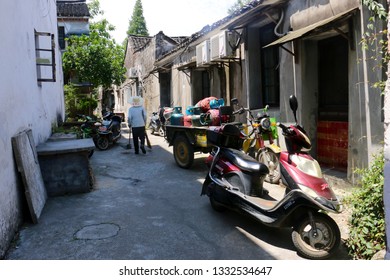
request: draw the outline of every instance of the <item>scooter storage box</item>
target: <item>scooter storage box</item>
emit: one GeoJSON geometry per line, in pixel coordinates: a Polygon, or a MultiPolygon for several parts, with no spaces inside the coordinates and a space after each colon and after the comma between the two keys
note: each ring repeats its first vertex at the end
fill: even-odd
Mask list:
{"type": "Polygon", "coordinates": [[[208,144],[220,146],[223,141],[223,138],[224,136],[216,131],[212,130],[211,126],[210,128],[211,129],[207,131],[207,140],[208,144]]]}
{"type": "Polygon", "coordinates": [[[207,141],[209,146],[214,145],[221,147],[228,147],[236,149],[241,149],[242,147],[243,141],[239,136],[239,132],[240,134],[239,128],[233,125],[229,125],[229,127],[225,127],[224,129],[224,133],[222,134],[219,127],[211,127],[207,131],[207,141]]]}

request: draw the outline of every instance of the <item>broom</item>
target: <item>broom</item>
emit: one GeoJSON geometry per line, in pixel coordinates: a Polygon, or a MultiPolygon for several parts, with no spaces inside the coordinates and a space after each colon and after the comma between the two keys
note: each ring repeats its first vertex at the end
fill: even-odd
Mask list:
{"type": "Polygon", "coordinates": [[[147,143],[148,148],[151,149],[152,149],[151,143],[148,136],[146,129],[145,132],[145,136],[147,143]]]}
{"type": "Polygon", "coordinates": [[[129,129],[129,141],[126,147],[126,149],[132,149],[131,142],[131,132],[132,130],[130,126],[129,129]]]}

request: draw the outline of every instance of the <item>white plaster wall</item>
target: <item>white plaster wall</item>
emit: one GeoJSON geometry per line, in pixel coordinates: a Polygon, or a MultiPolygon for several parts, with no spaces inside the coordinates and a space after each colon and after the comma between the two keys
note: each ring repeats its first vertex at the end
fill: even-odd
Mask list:
{"type": "Polygon", "coordinates": [[[0,147],[0,259],[3,255],[23,219],[21,210],[23,194],[23,189],[13,156],[11,138],[19,131],[29,127],[33,133],[35,144],[43,143],[51,134],[52,124],[56,123],[58,119],[64,119],[63,76],[58,48],[56,44],[56,82],[48,82],[38,85],[35,57],[35,42],[34,29],[39,32],[49,32],[54,34],[57,44],[57,29],[56,6],[55,0],[35,0],[31,1],[19,0],[0,1],[0,32],[1,36],[0,45],[0,116],[1,124],[0,147]]]}

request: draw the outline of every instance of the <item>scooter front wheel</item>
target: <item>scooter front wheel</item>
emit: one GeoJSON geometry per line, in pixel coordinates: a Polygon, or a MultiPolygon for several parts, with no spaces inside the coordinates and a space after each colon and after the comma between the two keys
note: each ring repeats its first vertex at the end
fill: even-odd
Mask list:
{"type": "Polygon", "coordinates": [[[159,131],[159,136],[164,137],[165,135],[164,129],[161,127],[160,126],[158,133],[159,131]]]}
{"type": "Polygon", "coordinates": [[[269,171],[265,178],[265,181],[272,184],[277,184],[279,181],[281,177],[279,161],[279,155],[274,152],[270,148],[266,147],[267,148],[261,149],[259,150],[257,154],[256,160],[264,164],[268,167],[269,171]]]}
{"type": "Polygon", "coordinates": [[[339,228],[336,222],[326,214],[320,213],[313,213],[312,221],[315,225],[316,229],[315,231],[312,225],[311,220],[308,216],[300,221],[293,229],[292,236],[292,240],[299,254],[306,258],[316,260],[327,259],[333,255],[339,247],[341,239],[341,236],[339,228]]]}
{"type": "Polygon", "coordinates": [[[150,124],[149,123],[149,128],[151,132],[151,135],[154,135],[155,131],[152,125],[150,124]]]}

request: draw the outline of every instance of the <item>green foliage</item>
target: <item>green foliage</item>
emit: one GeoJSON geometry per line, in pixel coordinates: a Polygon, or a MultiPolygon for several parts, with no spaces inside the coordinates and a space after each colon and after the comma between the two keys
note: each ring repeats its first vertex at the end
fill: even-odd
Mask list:
{"type": "MultiPolygon", "coordinates": [[[[363,49],[370,51],[371,54],[368,59],[375,62],[375,67],[374,65],[373,71],[383,69],[384,72],[387,68],[387,64],[390,58],[389,53],[387,49],[388,48],[387,35],[388,31],[386,27],[387,21],[387,12],[383,5],[377,1],[373,0],[362,0],[363,5],[367,7],[371,14],[368,20],[367,26],[367,30],[363,36],[361,42],[363,49]]],[[[379,88],[383,93],[385,86],[386,81],[382,80],[372,82],[372,88],[379,88]]]]}
{"type": "MultiPolygon", "coordinates": [[[[90,35],[72,36],[67,39],[69,44],[63,55],[63,69],[66,76],[71,76],[76,72],[80,82],[91,82],[94,88],[101,86],[107,88],[114,84],[119,85],[124,81],[126,70],[123,65],[124,53],[124,48],[116,43],[111,37],[110,32],[116,29],[105,19],[101,20],[90,24],[90,35]]],[[[91,14],[99,14],[99,9],[97,5],[91,14]]],[[[93,3],[99,5],[99,1],[94,1],[93,3]]]]}
{"type": "Polygon", "coordinates": [[[64,85],[65,105],[65,111],[68,118],[76,118],[78,114],[83,114],[87,115],[97,107],[98,103],[96,96],[96,94],[89,95],[81,94],[77,92],[77,88],[72,84],[64,85]]]}
{"type": "Polygon", "coordinates": [[[100,15],[104,15],[104,11],[100,10],[100,2],[99,0],[95,0],[87,4],[88,5],[89,13],[90,11],[90,16],[92,19],[95,18],[100,15]]]}
{"type": "Polygon", "coordinates": [[[378,18],[382,20],[387,20],[387,14],[386,10],[382,4],[374,0],[363,0],[362,2],[369,10],[373,12],[374,17],[378,18]]]}
{"type": "Polygon", "coordinates": [[[129,26],[127,32],[128,35],[130,35],[149,36],[148,30],[147,28],[145,19],[143,15],[143,9],[141,0],[136,0],[135,6],[134,7],[132,16],[129,22],[129,26]]]}
{"type": "Polygon", "coordinates": [[[349,222],[350,226],[350,234],[346,244],[350,255],[355,259],[371,259],[374,254],[379,251],[386,248],[385,241],[385,231],[384,208],[383,196],[384,182],[384,155],[382,151],[380,154],[376,155],[370,168],[355,171],[362,176],[359,188],[355,190],[352,194],[345,199],[345,203],[351,207],[352,211],[351,218],[349,222]]]}
{"type": "Polygon", "coordinates": [[[52,131],[53,135],[55,133],[72,134],[74,134],[78,137],[76,138],[81,138],[77,136],[80,134],[80,128],[77,126],[68,127],[62,126],[52,126],[52,131]]]}
{"type": "Polygon", "coordinates": [[[64,72],[70,74],[75,71],[81,81],[88,81],[92,83],[94,87],[102,86],[105,87],[109,87],[113,84],[119,85],[124,79],[126,70],[123,66],[124,49],[109,38],[107,32],[107,22],[104,20],[96,24],[92,24],[91,27],[90,35],[72,36],[69,39],[69,45],[63,55],[63,62],[64,72]]]}

